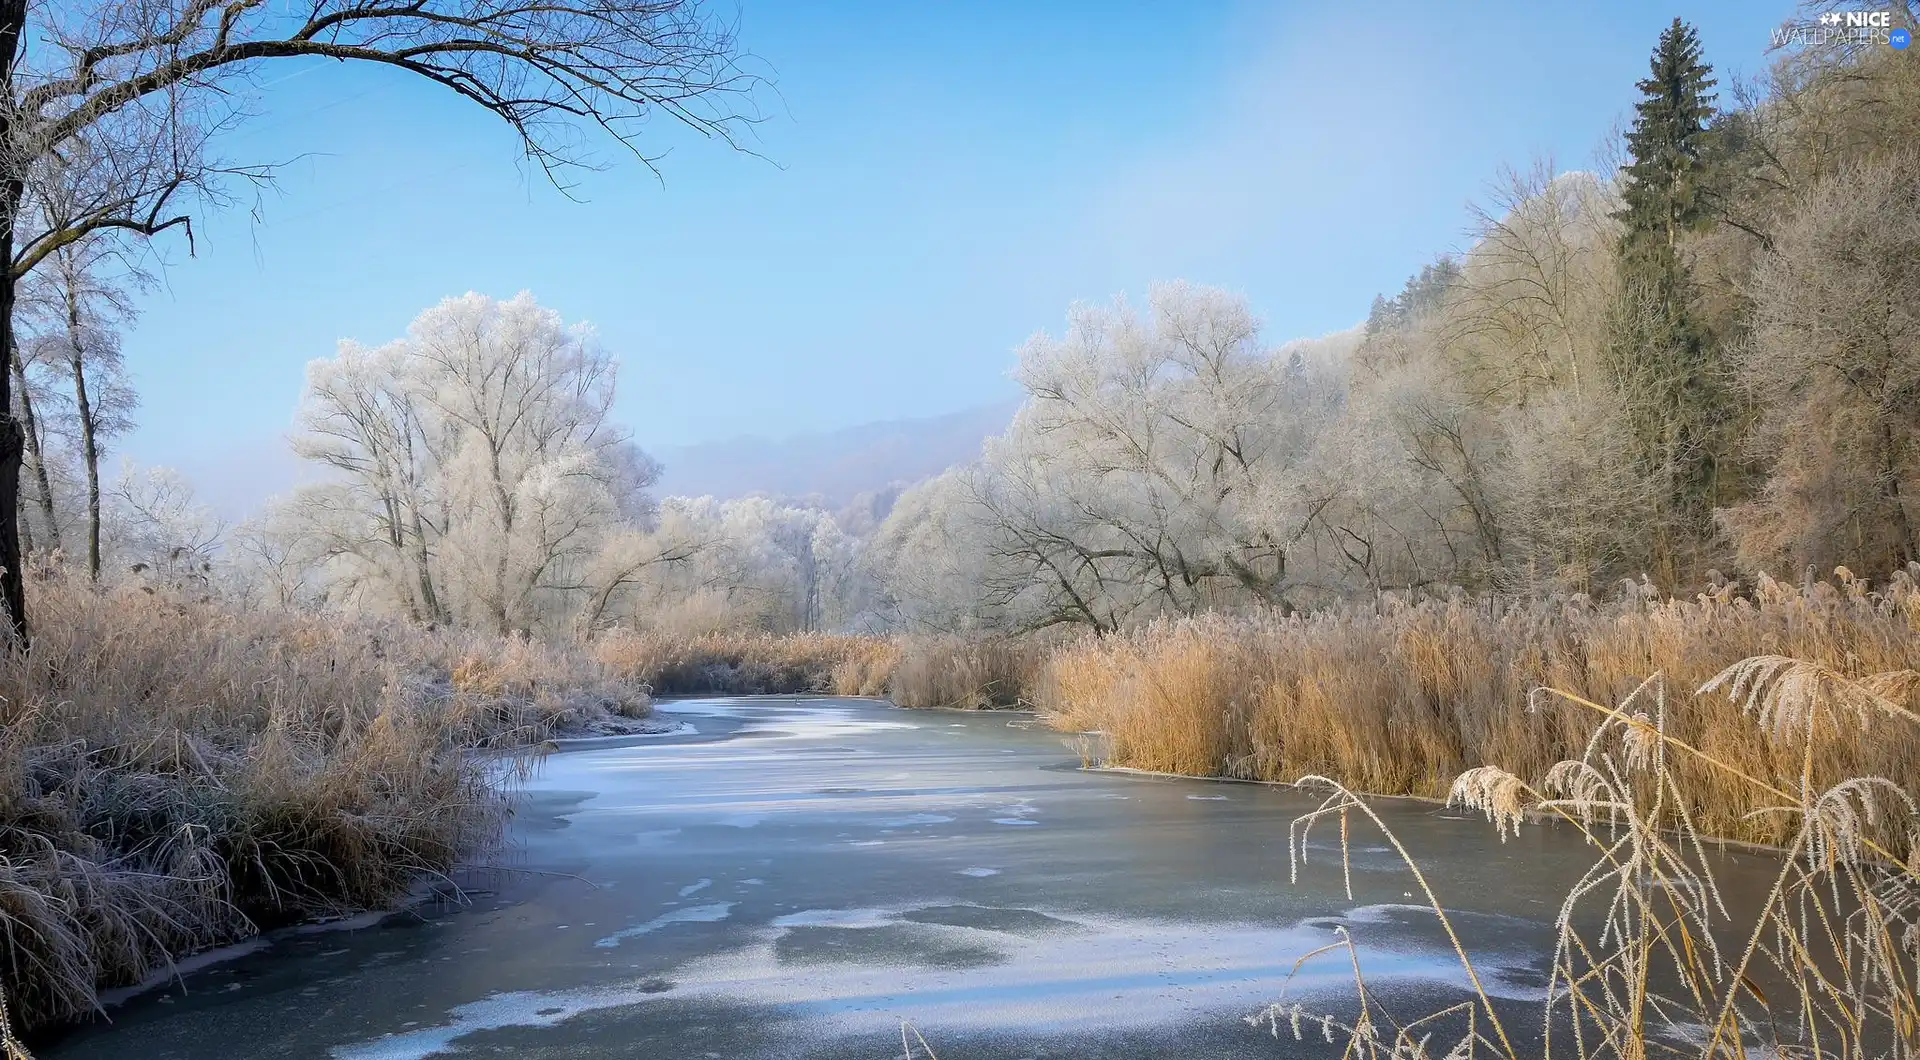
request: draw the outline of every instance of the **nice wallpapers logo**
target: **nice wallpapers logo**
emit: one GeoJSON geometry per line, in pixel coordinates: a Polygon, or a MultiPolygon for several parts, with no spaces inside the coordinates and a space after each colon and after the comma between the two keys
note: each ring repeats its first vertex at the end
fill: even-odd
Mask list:
{"type": "Polygon", "coordinates": [[[1891,10],[1837,10],[1820,13],[1814,20],[1784,25],[1773,30],[1773,44],[1777,47],[1800,47],[1855,43],[1885,44],[1895,50],[1906,51],[1911,43],[1911,30],[1905,27],[1894,27],[1891,10]]]}

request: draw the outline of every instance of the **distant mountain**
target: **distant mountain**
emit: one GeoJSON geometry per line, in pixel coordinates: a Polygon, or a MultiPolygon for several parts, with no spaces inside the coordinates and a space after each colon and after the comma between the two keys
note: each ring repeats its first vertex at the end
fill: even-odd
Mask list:
{"type": "Polygon", "coordinates": [[[827,432],[775,439],[748,437],[651,450],[664,466],[656,495],[714,496],[724,498],[761,494],[811,501],[835,509],[859,497],[916,482],[975,458],[986,439],[1005,430],[1020,402],[1009,400],[939,416],[874,422],[827,432]]]}

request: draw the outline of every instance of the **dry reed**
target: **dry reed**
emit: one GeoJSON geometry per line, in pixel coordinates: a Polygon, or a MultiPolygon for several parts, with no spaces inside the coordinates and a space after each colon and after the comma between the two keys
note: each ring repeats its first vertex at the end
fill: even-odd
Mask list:
{"type": "Polygon", "coordinates": [[[822,694],[887,698],[903,707],[953,707],[977,709],[1018,705],[1042,658],[1042,648],[1020,642],[949,637],[885,637],[810,633],[794,635],[715,633],[683,638],[655,632],[615,630],[597,638],[595,656],[620,677],[644,684],[659,695],[822,694]]]}
{"type": "MultiPolygon", "coordinates": [[[[1636,595],[1603,606],[1580,598],[1493,606],[1461,600],[1409,603],[1387,598],[1374,606],[1292,617],[1201,617],[1063,645],[1050,656],[1035,682],[1034,696],[1057,729],[1102,733],[1109,764],[1172,772],[1290,782],[1306,775],[1331,775],[1356,792],[1443,797],[1457,774],[1493,762],[1523,776],[1537,776],[1584,748],[1589,731],[1583,711],[1563,700],[1528,700],[1534,688],[1555,687],[1595,702],[1619,702],[1655,671],[1682,689],[1698,688],[1730,657],[1787,656],[1823,667],[1836,680],[1920,669],[1920,596],[1913,574],[1902,572],[1877,592],[1851,578],[1797,588],[1762,578],[1749,596],[1729,588],[1691,600],[1648,600],[1636,595]]],[[[1920,776],[1920,732],[1869,713],[1866,728],[1827,725],[1814,732],[1811,759],[1784,750],[1766,727],[1755,728],[1725,696],[1682,692],[1676,699],[1668,733],[1748,775],[1781,785],[1797,781],[1804,765],[1817,783],[1861,775],[1920,776]]],[[[1792,828],[1755,789],[1695,760],[1672,765],[1697,826],[1709,834],[1781,844],[1792,828]]],[[[1912,707],[1917,683],[1881,676],[1879,693],[1912,707]]],[[[1802,675],[1801,697],[1831,693],[1802,675]]]]}
{"type": "Polygon", "coordinates": [[[231,942],[276,923],[391,904],[425,874],[441,873],[499,829],[505,805],[490,758],[473,754],[475,747],[524,748],[557,729],[578,728],[610,713],[643,713],[647,701],[591,659],[562,648],[332,618],[237,613],[219,603],[135,588],[104,592],[55,572],[41,572],[30,585],[37,633],[31,654],[0,653],[0,982],[26,1026],[84,1017],[97,1010],[97,989],[136,983],[183,954],[231,942]]]}
{"type": "Polygon", "coordinates": [[[1912,689],[1920,674],[1906,669],[1850,679],[1819,663],[1760,655],[1713,674],[1683,706],[1657,672],[1612,706],[1557,688],[1544,695],[1594,719],[1585,746],[1532,780],[1497,766],[1476,766],[1452,782],[1448,802],[1482,811],[1505,834],[1531,815],[1554,816],[1581,832],[1601,854],[1563,899],[1536,1042],[1518,1043],[1512,1012],[1497,1008],[1438,894],[1388,827],[1349,786],[1321,776],[1299,782],[1327,793],[1320,807],[1295,822],[1290,843],[1296,877],[1313,828],[1337,820],[1343,856],[1359,826],[1375,828],[1398,854],[1444,931],[1472,987],[1470,999],[1402,1022],[1370,989],[1351,937],[1302,957],[1301,962],[1339,953],[1353,970],[1358,1013],[1341,1019],[1281,1000],[1247,1019],[1256,1026],[1304,1040],[1304,1021],[1355,1060],[1425,1060],[1476,1056],[1641,1060],[1658,1055],[1744,1060],[1751,1057],[1913,1060],[1920,1047],[1920,860],[1898,852],[1920,850],[1911,781],[1864,774],[1817,780],[1817,762],[1836,733],[1866,741],[1893,729],[1920,729],[1920,716],[1887,689],[1912,689]],[[1686,788],[1703,771],[1747,792],[1765,816],[1784,822],[1785,841],[1770,885],[1755,909],[1741,908],[1722,894],[1717,860],[1690,807],[1701,800],[1686,788]],[[1777,784],[1672,733],[1686,711],[1715,700],[1747,715],[1745,729],[1800,765],[1793,779],[1777,784]]]}

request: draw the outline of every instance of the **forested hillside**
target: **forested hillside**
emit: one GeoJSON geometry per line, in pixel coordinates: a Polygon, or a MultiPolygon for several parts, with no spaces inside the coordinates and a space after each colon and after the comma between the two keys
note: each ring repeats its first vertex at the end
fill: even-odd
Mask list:
{"type": "Polygon", "coordinates": [[[1144,303],[1076,308],[1063,336],[1038,336],[1021,350],[1018,377],[1029,397],[1012,428],[972,464],[904,496],[872,549],[897,615],[910,624],[1030,629],[1058,622],[1110,630],[1156,615],[1250,606],[1300,609],[1381,591],[1616,594],[1627,579],[1680,595],[1761,570],[1794,580],[1842,565],[1878,579],[1917,559],[1920,476],[1920,165],[1910,131],[1920,113],[1920,69],[1893,50],[1783,54],[1766,82],[1751,89],[1717,83],[1692,30],[1678,22],[1661,37],[1617,173],[1557,172],[1545,165],[1506,173],[1475,214],[1471,247],[1421,267],[1400,292],[1376,300],[1360,333],[1307,344],[1275,344],[1236,295],[1174,283],[1156,289],[1144,303]]]}

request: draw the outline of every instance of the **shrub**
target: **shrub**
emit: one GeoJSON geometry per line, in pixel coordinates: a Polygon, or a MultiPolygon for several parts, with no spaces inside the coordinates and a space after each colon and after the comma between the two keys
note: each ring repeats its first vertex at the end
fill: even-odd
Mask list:
{"type": "Polygon", "coordinates": [[[479,746],[523,750],[557,729],[576,727],[611,709],[644,713],[647,701],[591,659],[562,647],[414,630],[380,622],[240,612],[223,604],[134,587],[106,592],[54,572],[30,583],[37,631],[32,653],[0,652],[0,979],[24,1025],[82,1017],[97,1009],[96,989],[135,983],[176,956],[230,942],[276,923],[393,903],[423,874],[441,873],[500,829],[507,803],[479,746]]]}

